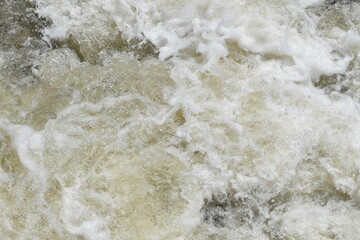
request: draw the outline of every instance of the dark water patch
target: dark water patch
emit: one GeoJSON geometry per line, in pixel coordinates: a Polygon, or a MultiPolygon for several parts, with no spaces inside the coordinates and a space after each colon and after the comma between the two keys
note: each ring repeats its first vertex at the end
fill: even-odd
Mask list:
{"type": "Polygon", "coordinates": [[[341,4],[345,5],[343,4],[359,3],[360,3],[360,0],[326,0],[325,3],[325,5],[331,6],[332,5],[341,4]]]}
{"type": "Polygon", "coordinates": [[[13,148],[11,139],[9,135],[7,135],[0,131],[0,166],[1,170],[9,174],[14,175],[24,170],[24,168],[15,149],[13,148]]]}
{"type": "Polygon", "coordinates": [[[329,76],[325,75],[322,75],[317,82],[314,83],[315,87],[323,89],[324,93],[329,94],[335,92],[350,96],[356,101],[360,101],[360,90],[359,86],[360,76],[360,60],[356,55],[350,63],[345,73],[341,74],[334,74],[329,76]]]}
{"type": "Polygon", "coordinates": [[[81,61],[89,63],[93,65],[102,65],[103,61],[101,55],[104,54],[107,56],[111,55],[117,52],[131,52],[137,60],[143,60],[147,58],[157,58],[158,53],[154,46],[150,42],[139,39],[134,39],[128,42],[123,39],[121,33],[114,31],[115,32],[110,31],[105,33],[94,34],[92,30],[87,31],[83,30],[80,32],[70,34],[68,38],[62,41],[54,41],[54,48],[63,47],[67,47],[73,50],[77,55],[81,61]]]}
{"type": "Polygon", "coordinates": [[[228,199],[221,201],[218,200],[213,196],[212,200],[210,201],[206,199],[204,200],[204,204],[202,209],[201,210],[201,211],[203,215],[203,220],[205,223],[214,225],[216,227],[224,227],[228,218],[228,216],[227,216],[231,206],[231,204],[228,199]]]}
{"type": "Polygon", "coordinates": [[[203,222],[206,224],[210,224],[218,228],[231,228],[237,226],[246,226],[250,228],[256,223],[261,224],[265,226],[268,218],[266,213],[269,211],[270,205],[266,199],[272,196],[262,193],[263,191],[258,189],[251,193],[246,196],[240,197],[233,193],[229,193],[224,195],[218,196],[213,195],[211,200],[204,199],[204,204],[201,210],[203,218],[203,222]]]}
{"type": "Polygon", "coordinates": [[[40,17],[36,14],[35,9],[36,8],[35,4],[29,1],[16,0],[14,1],[6,0],[0,3],[0,47],[4,50],[15,47],[17,48],[21,48],[29,38],[35,38],[40,40],[42,37],[42,29],[50,24],[48,20],[40,17]]]}
{"type": "Polygon", "coordinates": [[[48,20],[41,18],[37,15],[35,10],[36,6],[32,2],[28,1],[15,0],[15,1],[6,0],[0,3],[0,51],[2,52],[0,64],[0,79],[2,84],[10,83],[13,84],[28,85],[36,82],[36,78],[33,73],[33,68],[36,64],[36,60],[45,52],[49,50],[49,46],[42,38],[42,30],[51,23],[48,20]]]}
{"type": "Polygon", "coordinates": [[[357,32],[358,32],[360,23],[359,20],[359,8],[360,0],[329,0],[321,4],[312,6],[307,9],[310,13],[316,15],[319,19],[317,25],[317,34],[327,37],[328,32],[335,28],[338,28],[342,30],[347,31],[351,30],[357,32]]]}
{"type": "Polygon", "coordinates": [[[347,80],[346,82],[346,76],[343,74],[335,74],[330,76],[322,75],[319,80],[319,81],[315,83],[315,87],[323,89],[326,94],[329,94],[335,91],[338,92],[344,93],[349,88],[349,84],[347,80]]]}

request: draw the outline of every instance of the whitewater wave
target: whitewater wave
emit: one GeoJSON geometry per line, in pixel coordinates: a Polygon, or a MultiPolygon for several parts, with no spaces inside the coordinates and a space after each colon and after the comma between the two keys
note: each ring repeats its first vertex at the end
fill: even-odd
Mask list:
{"type": "MultiPolygon", "coordinates": [[[[27,28],[20,20],[1,48],[0,65],[0,207],[3,219],[0,223],[0,236],[4,239],[176,239],[355,239],[359,232],[359,192],[360,154],[359,73],[360,27],[359,21],[360,5],[357,1],[290,0],[258,1],[234,0],[226,2],[214,0],[185,1],[99,0],[37,0],[31,2],[39,22],[30,26],[38,28],[38,34],[20,31],[27,28]],[[17,66],[26,64],[26,70],[20,74],[17,66]],[[20,39],[17,47],[9,47],[14,39],[20,39]]],[[[15,8],[19,13],[25,8],[15,8]]]]}

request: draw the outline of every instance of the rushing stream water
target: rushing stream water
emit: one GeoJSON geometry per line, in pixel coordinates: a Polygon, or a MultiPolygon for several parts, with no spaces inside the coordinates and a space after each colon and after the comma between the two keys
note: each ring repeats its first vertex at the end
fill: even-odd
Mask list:
{"type": "Polygon", "coordinates": [[[151,240],[326,239],[358,239],[360,231],[360,1],[340,0],[193,0],[0,0],[0,239],[22,239],[151,240]]]}

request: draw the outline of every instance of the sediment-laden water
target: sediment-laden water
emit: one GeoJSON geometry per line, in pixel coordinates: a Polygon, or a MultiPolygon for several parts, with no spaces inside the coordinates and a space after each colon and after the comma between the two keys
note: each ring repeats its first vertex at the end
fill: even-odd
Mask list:
{"type": "Polygon", "coordinates": [[[1,0],[0,8],[0,239],[84,239],[88,240],[117,239],[211,240],[216,239],[358,239],[360,230],[360,2],[347,0],[338,1],[320,0],[230,0],[170,0],[62,0],[1,0]]]}

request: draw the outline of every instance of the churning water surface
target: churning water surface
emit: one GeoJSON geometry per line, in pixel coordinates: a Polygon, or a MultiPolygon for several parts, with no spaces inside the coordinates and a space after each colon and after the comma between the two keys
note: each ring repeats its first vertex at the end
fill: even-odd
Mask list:
{"type": "Polygon", "coordinates": [[[360,231],[360,2],[347,0],[194,0],[0,0],[0,239],[41,239],[132,240],[285,239],[358,239],[360,231]]]}

